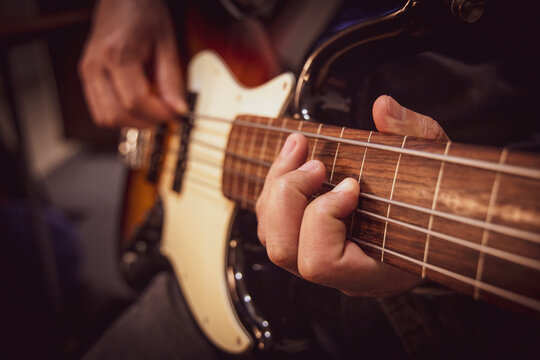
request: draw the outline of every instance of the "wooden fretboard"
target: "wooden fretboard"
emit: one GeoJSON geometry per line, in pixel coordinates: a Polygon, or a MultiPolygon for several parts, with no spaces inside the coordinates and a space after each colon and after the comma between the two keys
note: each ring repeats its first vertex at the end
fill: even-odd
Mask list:
{"type": "Polygon", "coordinates": [[[427,140],[345,128],[291,119],[277,119],[243,116],[237,118],[230,134],[224,166],[223,179],[223,193],[242,207],[253,210],[255,202],[261,192],[268,169],[291,131],[298,131],[307,136],[309,144],[308,159],[319,159],[327,168],[326,182],[318,195],[322,194],[347,177],[358,179],[361,185],[360,205],[347,221],[348,238],[358,244],[369,256],[450,287],[476,298],[529,311],[540,312],[540,155],[446,142],[435,142],[427,140]]]}

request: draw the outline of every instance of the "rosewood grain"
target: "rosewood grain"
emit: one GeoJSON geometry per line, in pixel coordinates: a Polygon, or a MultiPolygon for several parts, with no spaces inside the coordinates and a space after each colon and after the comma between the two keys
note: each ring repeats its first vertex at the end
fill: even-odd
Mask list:
{"type": "Polygon", "coordinates": [[[481,168],[473,162],[467,165],[403,153],[399,149],[408,149],[422,152],[534,169],[540,169],[540,155],[500,149],[434,141],[338,127],[293,119],[275,119],[247,116],[238,117],[231,131],[224,165],[223,180],[223,193],[242,207],[253,210],[269,168],[290,132],[299,131],[307,136],[309,148],[306,160],[317,159],[323,162],[327,171],[325,184],[317,195],[321,195],[345,178],[352,177],[360,182],[361,194],[358,207],[347,219],[348,239],[359,244],[369,256],[453,288],[476,298],[529,310],[540,311],[540,179],[481,168]],[[364,143],[390,146],[394,151],[368,147],[364,143]],[[341,139],[355,140],[354,144],[342,142],[341,139]],[[250,125],[263,124],[263,128],[250,125]]]}

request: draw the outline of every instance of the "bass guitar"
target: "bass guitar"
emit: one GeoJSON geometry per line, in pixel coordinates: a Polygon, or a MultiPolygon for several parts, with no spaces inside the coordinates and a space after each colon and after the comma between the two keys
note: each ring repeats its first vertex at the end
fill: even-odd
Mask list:
{"type": "MultiPolygon", "coordinates": [[[[536,314],[540,311],[540,156],[516,151],[426,140],[333,126],[297,118],[280,118],[289,101],[295,84],[292,74],[283,74],[260,86],[247,88],[239,84],[226,65],[215,52],[202,51],[191,60],[187,73],[187,86],[191,96],[192,110],[175,125],[147,135],[144,148],[151,163],[150,174],[159,173],[156,191],[159,200],[148,217],[150,223],[157,210],[164,215],[159,223],[160,251],[168,258],[196,322],[210,341],[223,351],[240,355],[254,348],[265,349],[272,346],[273,324],[257,304],[266,300],[258,297],[246,286],[248,273],[260,271],[264,266],[256,260],[251,262],[247,271],[245,249],[253,246],[240,243],[234,219],[239,209],[253,210],[268,170],[288,134],[298,132],[306,136],[309,143],[309,158],[321,160],[327,168],[327,177],[320,195],[348,176],[355,178],[362,184],[359,206],[347,220],[348,240],[356,243],[369,255],[379,260],[457,290],[478,299],[536,314]]],[[[146,136],[130,128],[123,146],[129,148],[129,141],[136,142],[146,136]]]]}

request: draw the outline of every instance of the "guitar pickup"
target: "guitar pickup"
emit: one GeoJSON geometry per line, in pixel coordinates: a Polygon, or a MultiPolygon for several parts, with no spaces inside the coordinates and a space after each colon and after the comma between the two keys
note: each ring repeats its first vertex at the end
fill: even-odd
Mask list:
{"type": "MultiPolygon", "coordinates": [[[[180,117],[179,130],[179,138],[180,136],[178,154],[175,175],[172,187],[173,191],[180,193],[182,188],[183,177],[187,164],[188,150],[189,146],[190,134],[194,124],[194,117],[189,115],[180,117]]],[[[187,100],[189,108],[189,114],[194,114],[193,110],[195,106],[197,95],[196,93],[189,92],[187,95],[187,100]]]]}
{"type": "Polygon", "coordinates": [[[150,156],[148,169],[147,174],[147,180],[152,183],[154,183],[157,181],[160,165],[163,158],[163,154],[165,134],[167,127],[165,124],[160,124],[157,128],[154,134],[154,138],[152,151],[150,156]]]}

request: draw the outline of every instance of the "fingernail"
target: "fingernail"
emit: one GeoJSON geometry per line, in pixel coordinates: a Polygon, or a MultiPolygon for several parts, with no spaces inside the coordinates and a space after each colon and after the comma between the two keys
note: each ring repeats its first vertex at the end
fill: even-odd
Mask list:
{"type": "Polygon", "coordinates": [[[350,187],[350,179],[345,179],[342,181],[332,189],[332,192],[339,192],[345,190],[350,187]]]}
{"type": "Polygon", "coordinates": [[[166,98],[165,96],[165,101],[172,107],[174,111],[181,114],[187,112],[188,109],[187,104],[183,99],[176,98],[168,96],[166,98]]]}
{"type": "Polygon", "coordinates": [[[176,103],[176,111],[178,111],[180,113],[184,113],[188,112],[188,106],[186,102],[182,100],[181,100],[176,103]]]}
{"type": "Polygon", "coordinates": [[[404,120],[405,118],[405,108],[402,106],[395,100],[391,97],[390,96],[386,96],[388,114],[393,118],[397,120],[404,120]]]}
{"type": "Polygon", "coordinates": [[[295,138],[290,135],[288,136],[284,145],[283,146],[281,151],[280,154],[281,155],[285,156],[290,154],[295,147],[297,142],[295,138]]]}
{"type": "Polygon", "coordinates": [[[317,161],[315,160],[310,160],[302,165],[299,169],[300,170],[304,171],[308,171],[308,172],[313,170],[316,169],[317,165],[317,161]]]}

